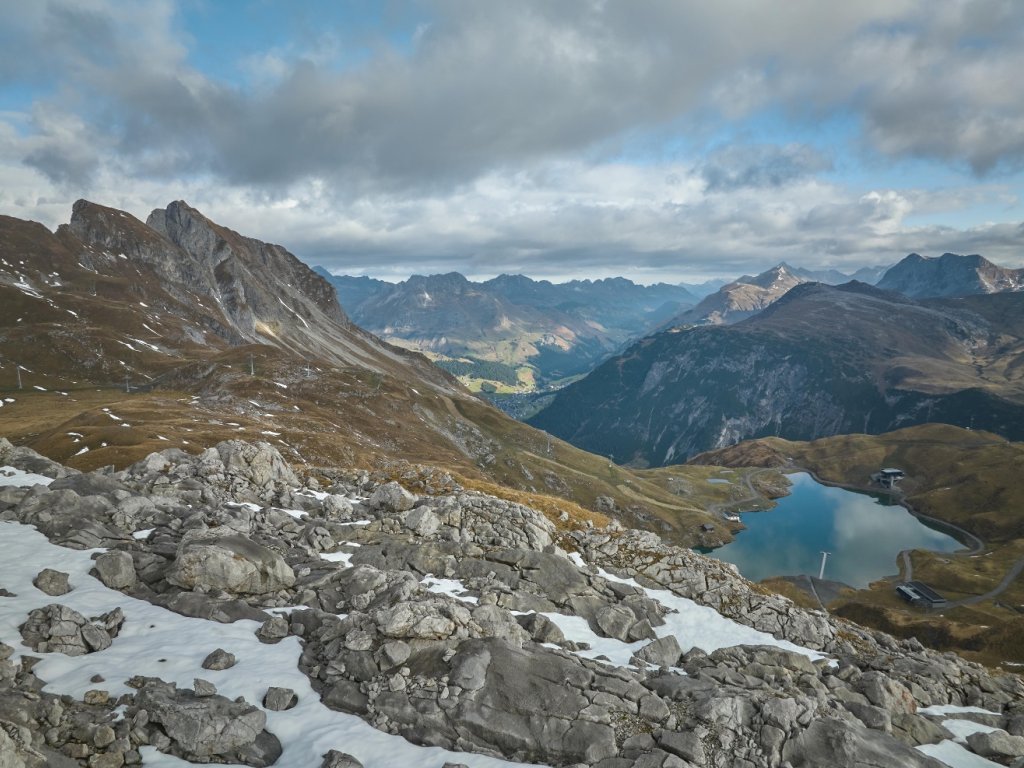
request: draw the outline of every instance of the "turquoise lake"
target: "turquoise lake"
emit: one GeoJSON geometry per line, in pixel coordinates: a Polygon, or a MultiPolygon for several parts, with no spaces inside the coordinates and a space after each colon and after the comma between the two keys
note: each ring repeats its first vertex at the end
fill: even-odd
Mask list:
{"type": "Polygon", "coordinates": [[[741,531],[732,543],[706,553],[711,557],[735,564],[746,578],[756,581],[773,576],[818,575],[822,550],[830,552],[823,578],[862,588],[878,578],[898,574],[897,557],[902,549],[920,549],[951,552],[964,548],[962,544],[949,535],[926,525],[903,508],[870,495],[822,485],[805,472],[787,475],[792,483],[791,494],[777,500],[777,506],[770,511],[741,513],[741,519],[747,530],[741,531]]]}

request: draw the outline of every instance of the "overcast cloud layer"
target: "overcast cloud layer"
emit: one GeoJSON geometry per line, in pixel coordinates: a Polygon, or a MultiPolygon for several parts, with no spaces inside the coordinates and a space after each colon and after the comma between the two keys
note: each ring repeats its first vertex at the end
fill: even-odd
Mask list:
{"type": "MultiPolygon", "coordinates": [[[[755,1],[451,0],[388,5],[390,12],[359,26],[359,39],[323,5],[301,8],[323,22],[269,30],[271,42],[257,48],[239,43],[237,28],[192,24],[215,8],[198,0],[0,0],[0,212],[56,225],[67,219],[72,201],[83,196],[143,216],[179,197],[243,233],[283,243],[306,261],[343,272],[392,277],[455,269],[479,278],[512,271],[553,278],[622,274],[644,282],[759,271],[778,262],[847,268],[894,262],[907,253],[978,252],[1006,265],[1024,265],[1024,172],[1024,4],[1013,0],[755,1]],[[221,46],[236,60],[212,68],[204,54],[221,46]]],[[[232,4],[240,16],[260,13],[261,0],[232,4]]]]}

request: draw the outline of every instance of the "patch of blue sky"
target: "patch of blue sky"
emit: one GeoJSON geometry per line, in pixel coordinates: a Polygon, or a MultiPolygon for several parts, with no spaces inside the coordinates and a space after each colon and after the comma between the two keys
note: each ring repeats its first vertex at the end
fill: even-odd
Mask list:
{"type": "Polygon", "coordinates": [[[37,82],[9,82],[0,87],[0,112],[28,112],[34,101],[43,98],[52,91],[52,85],[43,85],[37,82]]]}
{"type": "Polygon", "coordinates": [[[191,66],[211,78],[234,85],[244,85],[251,75],[251,60],[271,54],[290,60],[314,55],[319,64],[338,70],[355,67],[369,60],[383,43],[400,52],[411,52],[419,28],[429,21],[422,9],[374,0],[311,0],[301,3],[272,0],[191,0],[182,6],[177,24],[189,39],[188,59],[191,66]]]}
{"type": "Polygon", "coordinates": [[[788,109],[772,108],[759,111],[739,120],[729,120],[706,111],[643,131],[635,131],[614,141],[615,160],[641,165],[657,165],[667,162],[699,163],[716,151],[736,146],[770,146],[785,147],[796,145],[810,147],[832,162],[832,168],[821,170],[818,175],[842,175],[857,162],[851,155],[851,148],[856,144],[857,126],[853,114],[841,113],[814,116],[793,114],[788,109]]]}

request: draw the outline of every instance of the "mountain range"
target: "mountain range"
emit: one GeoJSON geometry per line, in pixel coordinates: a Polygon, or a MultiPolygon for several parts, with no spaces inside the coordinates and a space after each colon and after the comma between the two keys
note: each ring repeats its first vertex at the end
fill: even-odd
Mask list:
{"type": "Polygon", "coordinates": [[[695,453],[752,438],[771,435],[802,440],[850,432],[876,433],[930,420],[986,429],[1011,439],[1024,438],[1024,389],[1021,377],[1024,348],[1024,295],[1014,293],[984,294],[953,300],[915,300],[855,282],[836,287],[815,283],[799,284],[762,312],[733,325],[677,328],[643,339],[563,390],[530,423],[588,450],[643,467],[682,461],[695,453]]]}
{"type": "Polygon", "coordinates": [[[623,278],[579,280],[558,284],[517,275],[502,275],[484,282],[473,282],[458,273],[413,277],[396,284],[361,277],[335,276],[320,268],[319,273],[335,286],[340,300],[356,323],[390,342],[429,354],[453,372],[463,374],[467,383],[485,380],[509,389],[531,390],[565,378],[583,374],[630,339],[643,334],[698,300],[684,288],[666,284],[643,286],[623,278]]]}
{"type": "Polygon", "coordinates": [[[419,354],[392,346],[352,323],[338,303],[332,286],[282,247],[250,238],[219,225],[180,200],[152,212],[145,223],[125,212],[80,200],[73,208],[70,221],[53,232],[35,222],[0,216],[0,381],[4,435],[76,468],[120,467],[171,446],[191,451],[232,437],[270,440],[291,462],[313,467],[358,466],[400,475],[410,463],[427,463],[475,484],[586,515],[602,497],[642,525],[670,525],[679,532],[695,529],[679,521],[706,519],[698,500],[682,498],[668,490],[670,476],[607,473],[606,462],[510,418],[466,390],[457,380],[419,354]]]}
{"type": "Polygon", "coordinates": [[[818,282],[835,285],[854,280],[873,283],[885,272],[885,268],[863,268],[851,275],[833,269],[816,271],[790,266],[784,262],[755,276],[745,275],[724,285],[714,292],[708,294],[694,307],[674,317],[666,323],[664,327],[683,325],[713,325],[734,323],[751,316],[771,305],[798,284],[809,282],[818,282]]]}
{"type": "Polygon", "coordinates": [[[945,252],[941,257],[927,258],[913,252],[887,271],[878,283],[878,287],[914,298],[941,297],[951,297],[1021,290],[1024,286],[1024,269],[1011,269],[1000,267],[979,255],[964,256],[945,252]]]}

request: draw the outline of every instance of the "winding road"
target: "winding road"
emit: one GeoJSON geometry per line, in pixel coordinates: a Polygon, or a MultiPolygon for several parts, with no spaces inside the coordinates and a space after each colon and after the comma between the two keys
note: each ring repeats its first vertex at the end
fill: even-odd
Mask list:
{"type": "Polygon", "coordinates": [[[747,489],[749,495],[745,498],[712,504],[708,506],[708,511],[713,514],[718,514],[723,512],[730,507],[737,507],[747,505],[754,502],[760,502],[766,498],[764,494],[758,492],[753,488],[751,480],[755,477],[772,472],[778,473],[780,470],[776,468],[761,468],[748,473],[743,476],[742,480],[747,489]]]}

